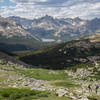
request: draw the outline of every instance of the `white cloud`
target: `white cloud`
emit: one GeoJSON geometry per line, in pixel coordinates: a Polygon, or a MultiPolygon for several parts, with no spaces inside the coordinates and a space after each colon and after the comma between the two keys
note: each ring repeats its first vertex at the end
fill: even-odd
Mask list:
{"type": "MultiPolygon", "coordinates": [[[[36,2],[37,2],[37,0],[10,0],[11,2],[22,3],[22,4],[25,3],[23,4],[28,3],[32,4],[36,2]]],[[[40,2],[47,2],[49,0],[38,0],[39,3],[40,2]]]]}
{"type": "Polygon", "coordinates": [[[62,3],[61,4],[58,4],[57,2],[57,0],[42,0],[38,0],[38,2],[37,4],[37,0],[11,0],[9,1],[16,2],[16,6],[4,6],[0,7],[0,12],[2,16],[19,16],[27,18],[34,18],[43,16],[47,14],[55,17],[76,17],[78,16],[84,18],[91,18],[100,16],[100,1],[98,0],[92,0],[94,1],[87,0],[85,3],[84,0],[73,0],[73,3],[71,0],[67,0],[67,2],[64,2],[65,1],[66,0],[62,0],[62,2],[59,0],[58,1],[62,3]],[[52,6],[52,2],[54,1],[54,3],[52,6]],[[43,5],[46,3],[48,5],[43,5]],[[42,5],[41,2],[44,2],[42,5]],[[58,5],[56,5],[57,3],[58,5]]]}

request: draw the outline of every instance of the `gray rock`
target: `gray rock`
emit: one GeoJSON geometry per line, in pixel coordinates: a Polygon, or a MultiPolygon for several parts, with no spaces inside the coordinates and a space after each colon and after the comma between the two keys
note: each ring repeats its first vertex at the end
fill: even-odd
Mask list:
{"type": "Polygon", "coordinates": [[[67,89],[59,89],[57,90],[56,91],[56,95],[60,97],[67,96],[65,95],[69,92],[68,91],[67,89]]]}

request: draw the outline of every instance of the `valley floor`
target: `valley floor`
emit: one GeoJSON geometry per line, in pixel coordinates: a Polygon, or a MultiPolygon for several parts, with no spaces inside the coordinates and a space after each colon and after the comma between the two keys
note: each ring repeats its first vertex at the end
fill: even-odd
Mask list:
{"type": "Polygon", "coordinates": [[[98,89],[98,93],[96,94],[95,92],[94,85],[97,84],[100,86],[100,79],[96,77],[97,73],[96,73],[95,77],[91,74],[94,74],[89,72],[92,72],[88,70],[93,70],[93,67],[92,67],[87,70],[86,70],[82,68],[77,68],[79,69],[75,71],[75,69],[59,70],[53,71],[55,70],[40,69],[32,68],[28,69],[10,65],[2,65],[1,63],[0,68],[0,100],[100,100],[100,88],[98,89]],[[92,84],[92,91],[89,92],[88,85],[91,84],[92,84]],[[78,74],[81,73],[81,75],[78,74]]]}

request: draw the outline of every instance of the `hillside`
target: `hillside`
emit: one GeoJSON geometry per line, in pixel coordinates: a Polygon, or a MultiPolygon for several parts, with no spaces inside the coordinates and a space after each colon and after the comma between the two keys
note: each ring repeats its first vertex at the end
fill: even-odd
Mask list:
{"type": "Polygon", "coordinates": [[[10,20],[7,18],[0,17],[0,50],[9,51],[19,51],[33,49],[37,49],[43,46],[45,44],[42,44],[41,40],[38,39],[34,36],[33,36],[28,32],[20,25],[14,21],[10,20]]]}
{"type": "Polygon", "coordinates": [[[40,66],[45,68],[56,69],[62,69],[68,67],[66,66],[71,66],[82,63],[93,62],[99,60],[100,60],[100,35],[94,35],[96,36],[92,36],[88,38],[76,40],[69,42],[60,44],[50,47],[48,47],[38,51],[29,53],[29,56],[27,52],[26,56],[24,53],[23,55],[19,57],[19,59],[29,64],[40,66]]]}
{"type": "Polygon", "coordinates": [[[19,64],[18,63],[17,59],[16,61],[12,63],[12,57],[11,57],[6,54],[2,52],[0,52],[0,99],[3,100],[19,100],[17,99],[24,100],[100,100],[100,89],[98,89],[98,93],[96,95],[94,87],[90,93],[87,85],[92,84],[93,88],[95,85],[96,84],[100,85],[100,62],[90,63],[83,64],[79,64],[73,67],[69,67],[65,70],[50,70],[38,68],[32,68],[26,67],[22,64],[23,65],[19,64]]]}
{"type": "Polygon", "coordinates": [[[20,66],[24,68],[32,67],[32,66],[25,63],[21,61],[16,59],[11,56],[13,54],[10,54],[6,52],[0,51],[0,64],[7,65],[11,66],[9,65],[13,66],[11,65],[16,66],[20,66]]]}

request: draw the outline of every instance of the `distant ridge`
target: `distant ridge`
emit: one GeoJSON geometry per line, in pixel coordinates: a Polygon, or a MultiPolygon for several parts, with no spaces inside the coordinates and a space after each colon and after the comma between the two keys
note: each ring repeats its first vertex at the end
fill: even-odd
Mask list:
{"type": "Polygon", "coordinates": [[[37,37],[41,39],[43,38],[48,39],[54,39],[56,43],[57,42],[59,41],[64,42],[80,38],[89,36],[94,35],[98,33],[100,33],[100,18],[95,18],[90,20],[82,19],[78,17],[74,18],[54,18],[51,16],[45,15],[47,16],[40,17],[42,18],[32,19],[34,20],[30,19],[22,18],[14,16],[8,18],[15,21],[19,24],[22,25],[23,28],[28,32],[32,34],[32,35],[37,37]]]}

